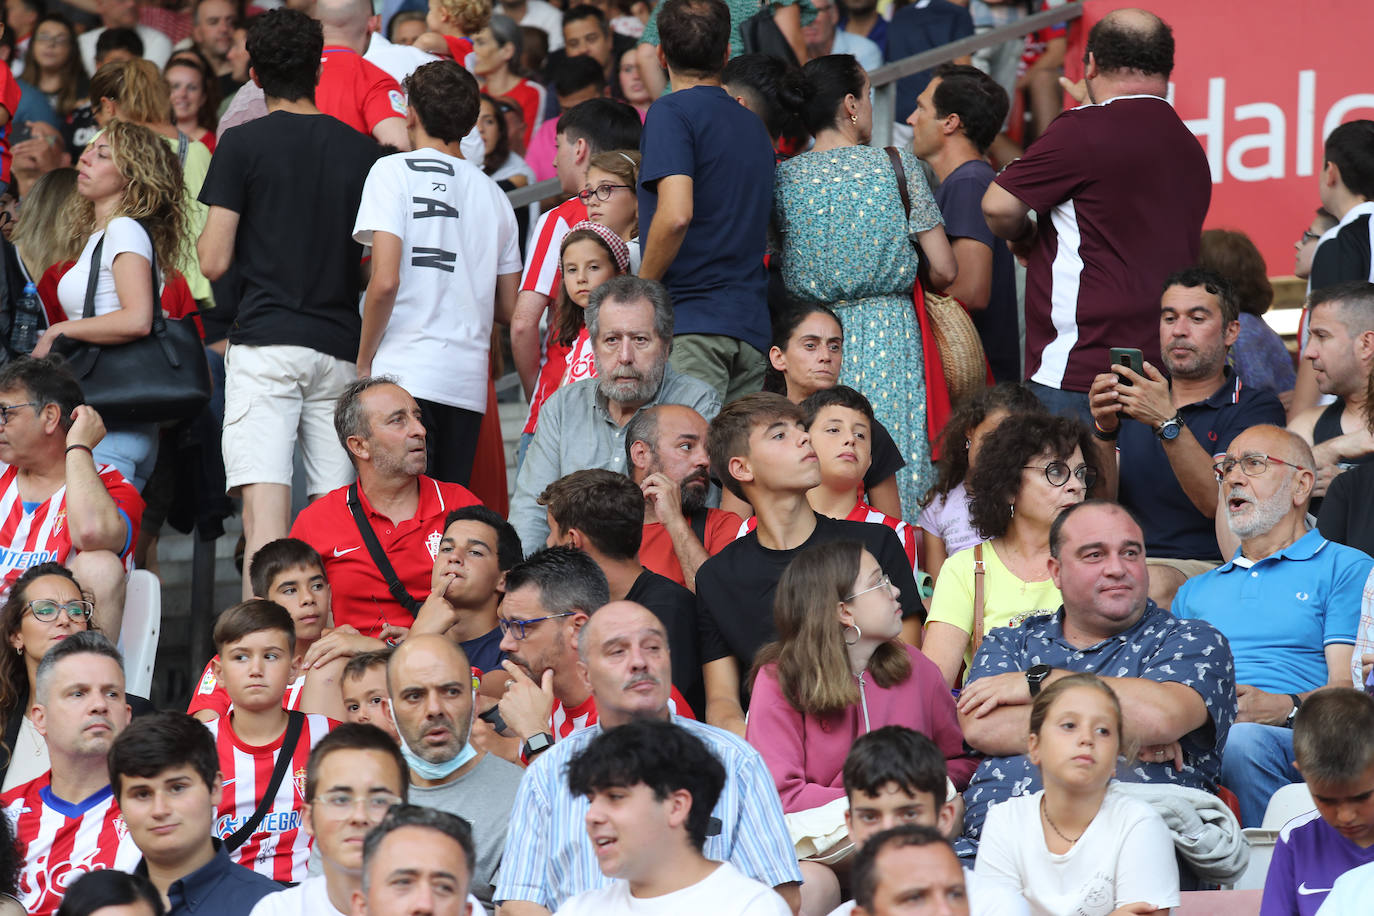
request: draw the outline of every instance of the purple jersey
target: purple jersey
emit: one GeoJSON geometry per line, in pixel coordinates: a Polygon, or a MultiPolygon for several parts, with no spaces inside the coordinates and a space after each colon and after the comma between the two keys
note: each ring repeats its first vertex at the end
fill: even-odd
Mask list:
{"type": "Polygon", "coordinates": [[[1264,888],[1260,916],[1313,916],[1326,898],[1337,878],[1348,870],[1374,861],[1374,847],[1362,848],[1342,835],[1322,819],[1314,809],[1289,821],[1279,832],[1264,888]]]}

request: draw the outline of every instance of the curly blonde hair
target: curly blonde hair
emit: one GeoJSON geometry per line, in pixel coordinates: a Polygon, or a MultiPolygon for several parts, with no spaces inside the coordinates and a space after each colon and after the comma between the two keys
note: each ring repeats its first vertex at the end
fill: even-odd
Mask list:
{"type": "Polygon", "coordinates": [[[439,6],[450,18],[455,26],[462,31],[464,35],[469,37],[487,27],[492,16],[493,8],[491,0],[439,0],[439,6]]]}
{"type": "MultiPolygon", "coordinates": [[[[108,141],[115,166],[128,182],[122,200],[110,217],[124,216],[141,222],[149,232],[154,251],[164,276],[172,276],[194,243],[188,230],[182,169],[176,155],[167,141],[149,128],[127,121],[117,119],[110,122],[102,134],[108,141]]],[[[73,225],[81,248],[89,234],[96,229],[93,204],[84,197],[78,197],[73,225]]]]}

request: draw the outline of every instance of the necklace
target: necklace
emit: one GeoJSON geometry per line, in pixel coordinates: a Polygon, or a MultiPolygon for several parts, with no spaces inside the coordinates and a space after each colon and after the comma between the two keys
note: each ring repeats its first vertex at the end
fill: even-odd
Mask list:
{"type": "Polygon", "coordinates": [[[1060,830],[1049,815],[1046,805],[1044,796],[1042,795],[1040,806],[1040,811],[1046,822],[1054,832],[1064,841],[1072,845],[1076,844],[1083,834],[1076,838],[1069,838],[1060,830]]]}

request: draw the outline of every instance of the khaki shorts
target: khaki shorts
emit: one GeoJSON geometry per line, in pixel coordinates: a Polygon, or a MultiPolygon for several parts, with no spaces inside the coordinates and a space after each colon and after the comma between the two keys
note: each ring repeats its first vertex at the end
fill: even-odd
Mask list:
{"type": "Polygon", "coordinates": [[[347,454],[338,441],[332,421],[336,400],[355,375],[355,365],[303,346],[258,346],[234,344],[226,352],[225,417],[221,440],[228,492],[233,496],[242,485],[258,483],[292,484],[293,452],[299,438],[309,496],[321,495],[350,483],[355,474],[347,454]]]}
{"type": "Polygon", "coordinates": [[[715,389],[723,405],[738,397],[759,392],[762,388],[767,360],[762,353],[748,343],[724,335],[685,334],[674,337],[670,363],[676,371],[698,378],[715,389]]]}
{"type": "Polygon", "coordinates": [[[1189,579],[1213,570],[1219,567],[1219,562],[1188,559],[1168,558],[1147,558],[1147,569],[1152,566],[1169,567],[1176,570],[1186,578],[1189,579]]]}

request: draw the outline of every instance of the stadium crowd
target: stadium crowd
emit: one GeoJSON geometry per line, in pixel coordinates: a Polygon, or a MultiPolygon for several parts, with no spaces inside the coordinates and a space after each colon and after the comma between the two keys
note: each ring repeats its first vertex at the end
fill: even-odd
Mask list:
{"type": "Polygon", "coordinates": [[[1246,873],[1251,826],[1277,830],[1258,911],[1267,915],[1361,913],[1374,889],[1374,531],[1365,513],[1374,493],[1374,121],[1349,120],[1325,137],[1316,216],[1296,244],[1295,274],[1309,280],[1297,361],[1261,317],[1274,299],[1262,257],[1242,231],[1202,229],[1213,187],[1204,151],[1167,100],[1176,47],[1170,25],[1144,9],[1115,9],[1086,32],[1081,82],[1062,77],[1068,26],[1055,25],[897,83],[897,147],[876,148],[870,69],[1062,4],[979,0],[773,0],[427,1],[7,0],[0,49],[0,578],[0,730],[0,915],[591,914],[1164,914],[1246,873]],[[242,514],[242,601],[218,612],[203,674],[171,710],[127,692],[123,648],[142,641],[130,572],[153,568],[164,523],[217,536],[230,512],[242,514]],[[942,368],[969,356],[928,324],[943,301],[971,321],[978,384],[952,398],[942,368]],[[495,392],[507,356],[530,407],[508,485],[495,392]],[[1273,824],[1270,802],[1303,783],[1308,811],[1273,824]],[[514,209],[506,192],[556,177],[558,194],[514,209]]]}

